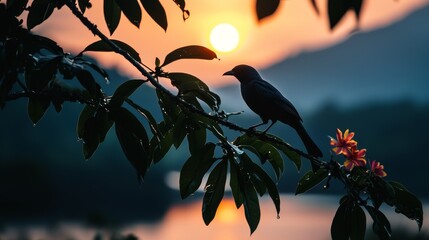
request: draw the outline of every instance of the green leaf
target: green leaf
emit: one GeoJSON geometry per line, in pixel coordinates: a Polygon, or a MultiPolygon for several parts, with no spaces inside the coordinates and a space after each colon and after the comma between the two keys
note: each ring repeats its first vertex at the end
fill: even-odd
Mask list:
{"type": "Polygon", "coordinates": [[[100,142],[99,140],[99,136],[97,124],[98,124],[96,119],[94,118],[96,117],[89,117],[85,122],[85,124],[82,138],[83,140],[83,151],[85,159],[89,159],[97,149],[100,142]]]}
{"type": "Polygon", "coordinates": [[[259,166],[251,161],[249,157],[244,153],[244,154],[240,155],[245,164],[253,174],[257,175],[259,179],[263,182],[276,208],[277,214],[281,213],[280,212],[280,198],[277,186],[269,175],[259,166]]]}
{"type": "Polygon", "coordinates": [[[166,31],[168,26],[167,17],[164,9],[159,0],[140,0],[143,6],[146,11],[157,24],[166,31]]]}
{"type": "Polygon", "coordinates": [[[35,97],[30,97],[28,103],[28,114],[30,118],[34,125],[38,123],[38,122],[43,116],[49,107],[50,103],[50,101],[46,99],[43,99],[35,97]]]}
{"type": "MultiPolygon", "coordinates": [[[[115,51],[111,46],[102,40],[99,40],[87,46],[82,52],[91,51],[110,52],[115,51]]],[[[120,48],[125,51],[138,62],[141,62],[141,60],[138,52],[135,50],[129,45],[119,40],[109,39],[114,43],[120,48]]]]}
{"type": "Polygon", "coordinates": [[[217,57],[216,53],[209,49],[205,47],[196,45],[189,45],[191,46],[187,46],[179,48],[169,53],[166,57],[163,64],[159,67],[167,66],[166,65],[178,60],[183,59],[200,59],[211,60],[217,58],[217,57]]]}
{"type": "Polygon", "coordinates": [[[416,221],[420,231],[423,223],[423,213],[422,204],[420,200],[414,195],[410,192],[402,185],[400,183],[391,181],[390,184],[394,189],[395,193],[394,201],[395,210],[397,213],[401,213],[410,219],[416,221]]]}
{"type": "Polygon", "coordinates": [[[149,145],[148,137],[146,131],[143,126],[133,114],[126,109],[121,107],[112,112],[114,117],[116,134],[121,145],[123,151],[125,155],[132,165],[134,166],[141,177],[145,177],[144,176],[147,170],[150,165],[150,158],[148,152],[150,146],[149,145]]]}
{"type": "Polygon", "coordinates": [[[170,128],[170,130],[165,132],[159,140],[156,136],[153,137],[151,141],[151,150],[153,157],[152,156],[154,163],[155,163],[159,162],[165,155],[169,150],[171,147],[173,143],[173,132],[170,128]]]}
{"type": "Polygon", "coordinates": [[[95,116],[95,118],[97,123],[96,125],[99,138],[99,142],[101,143],[104,141],[107,134],[111,127],[112,127],[113,123],[112,119],[110,117],[110,112],[106,111],[104,108],[100,108],[97,112],[95,116]]]}
{"type": "Polygon", "coordinates": [[[243,192],[242,187],[239,180],[239,175],[241,175],[239,167],[235,160],[234,156],[229,157],[230,167],[230,185],[232,193],[237,209],[242,205],[244,200],[243,197],[242,190],[243,192]]]}
{"type": "Polygon", "coordinates": [[[238,138],[234,141],[234,145],[244,148],[256,154],[260,159],[262,164],[268,160],[275,172],[278,179],[279,179],[284,170],[284,163],[279,152],[274,146],[269,143],[260,140],[255,137],[252,137],[246,134],[244,134],[238,138]]]}
{"type": "Polygon", "coordinates": [[[163,138],[157,122],[151,113],[151,112],[136,104],[132,101],[130,99],[126,99],[126,102],[129,104],[134,108],[148,121],[151,131],[158,142],[163,138]]]}
{"type": "Polygon", "coordinates": [[[295,192],[295,195],[297,195],[305,192],[317,185],[327,177],[329,173],[330,172],[325,169],[319,169],[317,172],[309,171],[301,178],[297,186],[297,188],[295,192]]]}
{"type": "Polygon", "coordinates": [[[373,232],[378,235],[379,239],[382,240],[390,240],[392,235],[391,227],[390,223],[384,214],[380,211],[370,206],[365,206],[366,209],[372,218],[374,222],[373,223],[373,232]]]}
{"type": "Polygon", "coordinates": [[[203,219],[206,225],[209,225],[214,218],[218,207],[223,197],[224,193],[227,173],[227,161],[222,160],[219,164],[218,163],[210,174],[205,187],[205,193],[203,198],[203,202],[202,211],[203,219]]]}
{"type": "Polygon", "coordinates": [[[187,135],[189,150],[191,154],[192,155],[197,153],[198,152],[199,152],[206,142],[206,129],[201,126],[197,125],[194,122],[193,126],[193,130],[190,131],[187,135]]]}
{"type": "Polygon", "coordinates": [[[136,79],[138,80],[129,80],[121,84],[115,91],[110,101],[110,105],[112,108],[116,108],[122,105],[125,100],[145,82],[142,80],[136,79]]]}
{"type": "MultiPolygon", "coordinates": [[[[273,142],[270,141],[271,144],[281,151],[293,162],[297,169],[299,171],[301,167],[301,158],[299,154],[291,150],[285,146],[284,145],[273,142]]],[[[275,139],[278,141],[288,145],[286,142],[285,142],[280,138],[274,135],[270,134],[265,134],[271,138],[275,139]]]]}
{"type": "Polygon", "coordinates": [[[182,112],[180,113],[174,125],[173,130],[173,143],[176,149],[180,146],[187,134],[187,115],[182,112]]]}
{"type": "Polygon", "coordinates": [[[366,225],[366,217],[364,212],[360,206],[356,205],[353,206],[351,213],[351,220],[350,225],[352,226],[350,230],[350,239],[353,240],[363,240],[365,239],[366,225]]]}
{"type": "Polygon", "coordinates": [[[82,86],[89,92],[91,96],[97,96],[98,93],[100,93],[100,89],[101,89],[98,83],[97,84],[94,78],[90,72],[86,70],[82,70],[78,72],[77,71],[76,76],[82,86]]]}
{"type": "Polygon", "coordinates": [[[244,179],[242,181],[244,186],[243,193],[243,197],[244,201],[243,202],[245,214],[245,216],[251,232],[251,234],[255,231],[259,223],[260,219],[260,209],[258,197],[254,187],[253,186],[251,181],[244,179]]]}
{"type": "Polygon", "coordinates": [[[329,21],[331,30],[335,28],[335,27],[339,22],[345,14],[349,9],[349,5],[347,1],[339,0],[328,0],[328,9],[329,21]]]}
{"type": "Polygon", "coordinates": [[[139,28],[142,16],[142,14],[140,6],[137,1],[138,0],[116,0],[116,2],[119,7],[124,14],[130,22],[138,28],[139,28]]]}
{"type": "Polygon", "coordinates": [[[121,16],[121,10],[119,6],[117,5],[116,0],[104,0],[103,10],[104,12],[104,18],[110,33],[111,36],[115,31],[119,24],[121,16]]]}
{"type": "Polygon", "coordinates": [[[207,85],[202,81],[198,78],[190,74],[178,72],[170,72],[172,73],[168,73],[168,77],[171,81],[172,85],[176,87],[180,90],[185,92],[187,91],[196,90],[200,90],[209,91],[209,89],[207,85]]]}
{"type": "Polygon", "coordinates": [[[50,17],[55,7],[55,3],[51,0],[34,0],[32,3],[28,13],[27,20],[27,28],[30,30],[36,26],[40,24],[50,17]]]}
{"type": "Polygon", "coordinates": [[[269,16],[270,16],[277,10],[280,3],[280,0],[257,0],[256,3],[256,9],[257,17],[259,21],[269,16]]]}
{"type": "Polygon", "coordinates": [[[94,107],[89,105],[85,105],[79,116],[78,121],[77,127],[76,129],[78,138],[81,139],[82,139],[84,134],[85,128],[85,124],[88,119],[94,115],[97,109],[94,107]]]}
{"type": "Polygon", "coordinates": [[[348,240],[350,235],[351,229],[351,214],[353,201],[347,200],[342,202],[337,210],[332,223],[331,228],[331,234],[332,240],[348,240]]]}
{"type": "Polygon", "coordinates": [[[190,158],[185,162],[181,170],[179,182],[180,186],[180,192],[182,199],[186,198],[197,190],[201,184],[203,178],[206,173],[210,168],[215,161],[213,157],[214,151],[216,146],[212,143],[207,143],[198,153],[192,154],[190,158]]]}

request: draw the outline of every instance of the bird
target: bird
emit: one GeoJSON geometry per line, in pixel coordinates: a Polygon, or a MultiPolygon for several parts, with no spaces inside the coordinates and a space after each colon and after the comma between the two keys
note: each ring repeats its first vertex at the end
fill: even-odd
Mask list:
{"type": "MultiPolygon", "coordinates": [[[[224,73],[223,76],[234,76],[240,83],[242,97],[249,108],[261,118],[262,123],[250,127],[249,129],[253,129],[259,126],[268,124],[271,119],[271,123],[263,133],[265,133],[278,121],[279,121],[292,127],[297,133],[301,139],[309,155],[318,158],[323,156],[321,151],[306,131],[302,123],[302,119],[296,109],[291,102],[282,95],[280,91],[262,78],[256,69],[248,65],[242,64],[236,66],[231,70],[224,73]]],[[[319,168],[312,163],[313,172],[319,168]]]]}

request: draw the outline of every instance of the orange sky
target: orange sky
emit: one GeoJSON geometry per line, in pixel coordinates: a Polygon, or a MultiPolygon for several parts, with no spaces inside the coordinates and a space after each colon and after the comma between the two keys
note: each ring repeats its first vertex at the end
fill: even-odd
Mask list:
{"type": "MultiPolygon", "coordinates": [[[[229,53],[218,53],[221,61],[186,60],[168,65],[165,71],[182,71],[194,74],[212,86],[219,86],[229,83],[233,78],[222,77],[222,73],[241,63],[249,64],[259,68],[263,68],[302,51],[326,47],[344,39],[354,26],[353,14],[349,14],[347,19],[341,22],[334,32],[329,31],[326,16],[326,0],[318,0],[323,16],[317,16],[308,1],[294,0],[282,1],[279,9],[275,15],[262,22],[258,23],[254,14],[254,1],[244,0],[221,0],[213,1],[209,0],[187,1],[187,7],[191,12],[191,17],[184,23],[180,9],[170,0],[160,0],[166,10],[169,25],[166,33],[144,12],[140,30],[135,27],[122,15],[120,25],[112,37],[126,42],[135,48],[140,54],[144,63],[153,67],[155,57],[159,57],[161,61],[168,52],[182,46],[195,44],[210,47],[209,38],[210,31],[216,24],[224,22],[235,25],[239,30],[241,39],[237,49],[229,53]]],[[[68,51],[76,53],[92,42],[98,40],[73,17],[65,6],[61,11],[56,11],[50,19],[43,24],[33,29],[37,32],[46,34],[55,40],[68,51]]],[[[402,17],[412,10],[429,3],[427,0],[409,0],[405,1],[383,0],[367,1],[361,17],[361,29],[365,31],[385,25],[402,17]]],[[[136,77],[140,76],[127,62],[111,53],[94,54],[105,67],[117,66],[120,70],[136,77]]],[[[102,5],[97,2],[93,1],[93,7],[87,11],[86,16],[98,26],[104,33],[109,34],[102,15],[102,5]]]]}

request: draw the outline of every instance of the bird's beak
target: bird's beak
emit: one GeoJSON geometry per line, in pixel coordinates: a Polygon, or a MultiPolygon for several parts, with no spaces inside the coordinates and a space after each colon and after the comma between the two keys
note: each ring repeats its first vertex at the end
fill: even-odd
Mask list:
{"type": "Polygon", "coordinates": [[[223,76],[228,75],[234,76],[234,72],[231,70],[232,71],[228,71],[223,74],[223,76]]]}

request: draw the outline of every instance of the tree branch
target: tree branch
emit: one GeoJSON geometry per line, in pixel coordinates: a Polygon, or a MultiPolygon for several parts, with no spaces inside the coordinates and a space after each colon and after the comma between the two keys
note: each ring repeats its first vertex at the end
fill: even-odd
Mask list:
{"type": "Polygon", "coordinates": [[[70,0],[65,0],[64,3],[72,12],[93,34],[97,36],[112,48],[117,53],[121,55],[146,77],[153,86],[161,91],[178,104],[185,107],[190,111],[198,114],[210,119],[214,120],[220,124],[232,130],[252,134],[258,137],[259,139],[283,145],[290,150],[309,160],[314,164],[321,166],[326,166],[329,164],[317,158],[291,146],[284,142],[268,136],[260,132],[250,131],[247,129],[239,126],[215,115],[211,115],[186,102],[172,93],[163,86],[147,71],[144,68],[141,64],[125,51],[118,46],[99,30],[95,24],[94,24],[79,11],[75,3],[70,0]]]}

